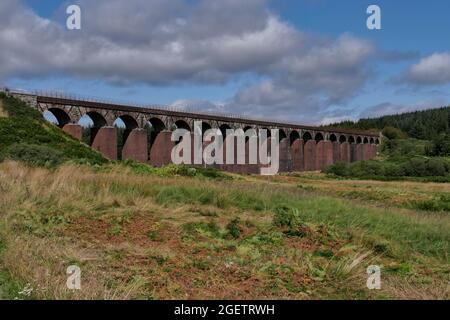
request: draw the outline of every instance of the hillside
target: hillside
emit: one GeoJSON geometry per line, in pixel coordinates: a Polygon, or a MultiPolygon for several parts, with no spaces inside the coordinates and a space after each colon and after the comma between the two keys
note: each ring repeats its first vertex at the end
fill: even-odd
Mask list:
{"type": "Polygon", "coordinates": [[[0,160],[8,159],[19,160],[32,164],[43,165],[55,165],[69,160],[94,164],[106,163],[106,159],[99,153],[95,151],[88,146],[74,139],[55,126],[44,120],[40,113],[19,100],[5,95],[4,93],[0,93],[0,160]]]}
{"type": "Polygon", "coordinates": [[[445,107],[441,108],[425,110],[393,115],[389,115],[376,118],[361,119],[357,122],[347,121],[339,123],[330,124],[328,127],[334,127],[369,130],[372,129],[378,129],[380,130],[386,127],[394,127],[400,129],[411,137],[424,140],[430,140],[437,135],[445,133],[450,135],[450,107],[445,107]]]}

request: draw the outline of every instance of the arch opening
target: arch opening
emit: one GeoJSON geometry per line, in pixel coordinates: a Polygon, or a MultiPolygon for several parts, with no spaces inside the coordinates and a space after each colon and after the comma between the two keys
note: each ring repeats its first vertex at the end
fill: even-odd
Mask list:
{"type": "Polygon", "coordinates": [[[63,110],[58,108],[50,108],[44,112],[43,115],[46,120],[56,125],[61,128],[70,123],[71,119],[69,115],[63,110]]]}
{"type": "Polygon", "coordinates": [[[330,137],[330,141],[332,142],[336,142],[337,140],[337,138],[335,134],[331,134],[330,137]]]}
{"type": "Polygon", "coordinates": [[[291,147],[292,145],[296,140],[300,140],[300,135],[298,131],[294,130],[293,130],[290,135],[290,143],[291,147]]]}
{"type": "Polygon", "coordinates": [[[348,141],[350,144],[355,143],[355,138],[353,136],[349,136],[351,137],[348,137],[348,141]]]}
{"type": "Polygon", "coordinates": [[[119,159],[122,159],[122,151],[130,134],[132,130],[133,130],[139,127],[137,122],[132,116],[128,115],[121,115],[115,120],[113,124],[116,128],[117,132],[117,145],[118,155],[119,159]]]}
{"type": "Polygon", "coordinates": [[[316,133],[315,137],[315,141],[318,142],[324,140],[323,134],[319,132],[317,133],[316,133]]]}
{"type": "Polygon", "coordinates": [[[88,112],[82,116],[79,121],[78,124],[82,126],[83,130],[82,141],[89,145],[92,145],[98,132],[100,128],[107,126],[107,122],[105,118],[101,114],[97,112],[88,112]]]}
{"type": "Polygon", "coordinates": [[[356,142],[357,144],[361,144],[362,142],[362,138],[361,137],[357,137],[356,142]]]}
{"type": "Polygon", "coordinates": [[[286,133],[283,129],[279,129],[279,142],[280,142],[285,139],[287,138],[287,134],[286,133]]]}
{"type": "Polygon", "coordinates": [[[219,126],[219,129],[223,137],[224,140],[227,136],[227,130],[231,130],[232,129],[229,125],[225,124],[223,124],[219,126]]]}
{"type": "Polygon", "coordinates": [[[149,148],[151,146],[160,132],[166,130],[166,127],[164,123],[161,119],[157,118],[152,118],[147,121],[145,126],[144,128],[147,132],[149,148]]]}
{"type": "Polygon", "coordinates": [[[178,120],[173,124],[175,125],[175,129],[184,129],[190,132],[191,132],[191,128],[189,124],[186,121],[182,120],[178,120]]]}
{"type": "Polygon", "coordinates": [[[364,145],[365,144],[368,144],[369,142],[368,138],[366,136],[363,140],[364,145]]]}
{"type": "Polygon", "coordinates": [[[305,143],[310,140],[312,140],[312,136],[310,132],[304,132],[303,137],[304,143],[305,143]]]}
{"type": "Polygon", "coordinates": [[[345,135],[341,135],[339,138],[339,141],[341,144],[347,141],[347,139],[345,135]]]}
{"type": "Polygon", "coordinates": [[[374,144],[374,139],[372,138],[370,138],[370,144],[374,144]]]}

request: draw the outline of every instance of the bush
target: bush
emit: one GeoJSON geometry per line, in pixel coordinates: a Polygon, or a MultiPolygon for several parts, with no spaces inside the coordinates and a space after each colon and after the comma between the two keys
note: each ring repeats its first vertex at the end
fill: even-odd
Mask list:
{"type": "Polygon", "coordinates": [[[407,137],[407,135],[399,129],[394,127],[387,126],[382,130],[382,134],[388,139],[390,140],[397,139],[403,139],[407,137]]]}
{"type": "Polygon", "coordinates": [[[417,201],[413,201],[411,204],[413,208],[426,211],[431,211],[440,212],[438,211],[446,212],[450,212],[450,196],[446,195],[442,195],[437,198],[429,199],[431,200],[417,201]]]}
{"type": "MultiPolygon", "coordinates": [[[[405,160],[404,158],[400,161],[394,161],[390,160],[382,161],[376,160],[362,161],[349,164],[340,163],[330,166],[326,169],[326,173],[343,177],[366,178],[376,178],[384,180],[389,180],[390,178],[409,177],[440,177],[447,178],[450,174],[450,162],[443,158],[416,158],[418,157],[405,160]]],[[[447,179],[442,180],[447,182],[447,179]]]]}
{"type": "Polygon", "coordinates": [[[23,143],[15,144],[8,147],[1,152],[0,157],[0,161],[11,160],[20,161],[32,166],[37,166],[54,167],[59,165],[64,162],[65,158],[61,152],[49,147],[45,146],[27,144],[23,143]]]}
{"type": "Polygon", "coordinates": [[[433,139],[431,145],[427,150],[427,154],[431,156],[450,156],[450,134],[440,134],[433,139]]]}
{"type": "Polygon", "coordinates": [[[284,206],[280,207],[278,207],[275,211],[275,215],[273,219],[273,225],[279,227],[284,227],[295,228],[299,226],[301,222],[299,213],[297,209],[284,206]]]}
{"type": "Polygon", "coordinates": [[[227,232],[227,236],[231,236],[232,238],[237,239],[240,237],[243,230],[242,229],[240,226],[240,220],[239,218],[235,218],[228,223],[226,227],[227,232]]]}
{"type": "Polygon", "coordinates": [[[348,167],[347,163],[341,162],[339,162],[335,164],[327,167],[325,170],[325,172],[329,174],[333,174],[339,176],[347,176],[347,173],[348,167]]]}

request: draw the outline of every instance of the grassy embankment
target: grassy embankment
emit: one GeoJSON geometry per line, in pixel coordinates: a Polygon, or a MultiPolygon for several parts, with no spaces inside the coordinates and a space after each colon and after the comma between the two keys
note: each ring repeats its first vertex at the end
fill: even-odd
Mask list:
{"type": "Polygon", "coordinates": [[[40,113],[15,98],[7,97],[4,93],[0,93],[0,160],[9,159],[20,160],[32,165],[41,165],[52,166],[60,164],[67,161],[73,161],[94,164],[101,164],[106,162],[102,155],[86,145],[79,142],[63,132],[57,127],[45,121],[40,113]]]}

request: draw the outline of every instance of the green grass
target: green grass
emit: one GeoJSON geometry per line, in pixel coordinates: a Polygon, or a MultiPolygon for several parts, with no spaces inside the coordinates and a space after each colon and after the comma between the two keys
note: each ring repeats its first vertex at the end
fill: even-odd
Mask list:
{"type": "Polygon", "coordinates": [[[374,241],[379,238],[379,242],[386,241],[392,243],[393,247],[400,249],[398,253],[401,256],[417,252],[437,258],[447,260],[450,248],[448,247],[449,241],[448,225],[424,223],[410,216],[399,215],[389,210],[367,208],[355,205],[351,202],[323,197],[297,197],[293,194],[279,192],[261,193],[253,191],[239,192],[227,190],[216,190],[209,188],[190,188],[183,186],[163,187],[156,197],[157,202],[161,204],[173,204],[188,203],[206,205],[212,205],[222,208],[235,207],[244,210],[269,211],[276,215],[275,223],[279,226],[295,226],[299,221],[326,225],[344,234],[350,231],[351,235],[361,236],[364,241],[374,241]]]}
{"type": "MultiPolygon", "coordinates": [[[[31,155],[24,156],[23,150],[32,146],[34,149],[39,148],[45,149],[44,154],[47,158],[41,160],[48,163],[48,155],[52,154],[52,159],[58,157],[61,161],[73,160],[85,162],[93,164],[101,164],[107,162],[103,156],[86,145],[81,143],[62,131],[61,129],[45,121],[38,111],[28,106],[23,102],[15,98],[7,96],[3,93],[0,93],[0,101],[2,102],[3,110],[7,112],[8,117],[0,118],[0,158],[3,159],[23,160],[32,158],[31,155]]],[[[39,157],[39,153],[34,156],[35,162],[39,157]]]]}
{"type": "Polygon", "coordinates": [[[413,288],[405,293],[406,297],[416,297],[417,290],[425,290],[428,297],[436,297],[434,280],[444,284],[448,276],[449,224],[446,215],[424,215],[417,212],[405,213],[395,208],[379,208],[367,206],[354,201],[323,196],[298,188],[298,178],[292,177],[283,186],[256,179],[217,180],[196,176],[162,176],[157,173],[139,174],[128,167],[125,171],[121,164],[109,165],[108,171],[82,166],[63,166],[55,170],[18,167],[12,163],[1,164],[2,174],[20,177],[2,180],[0,187],[7,192],[1,201],[6,223],[0,224],[0,230],[5,236],[5,249],[0,255],[6,273],[3,290],[15,294],[14,284],[43,285],[42,270],[49,270],[53,280],[45,293],[37,292],[38,297],[63,298],[79,297],[84,298],[100,297],[105,285],[122,297],[174,298],[188,297],[193,298],[354,298],[405,297],[394,289],[399,281],[413,288]],[[65,280],[64,266],[74,261],[83,266],[83,284],[91,288],[72,295],[59,287],[65,280]],[[381,293],[365,291],[365,268],[371,264],[382,265],[384,284],[391,284],[381,293]],[[82,172],[66,184],[67,177],[73,177],[73,172],[82,172]],[[50,190],[42,191],[41,184],[52,186],[50,190]]]}

